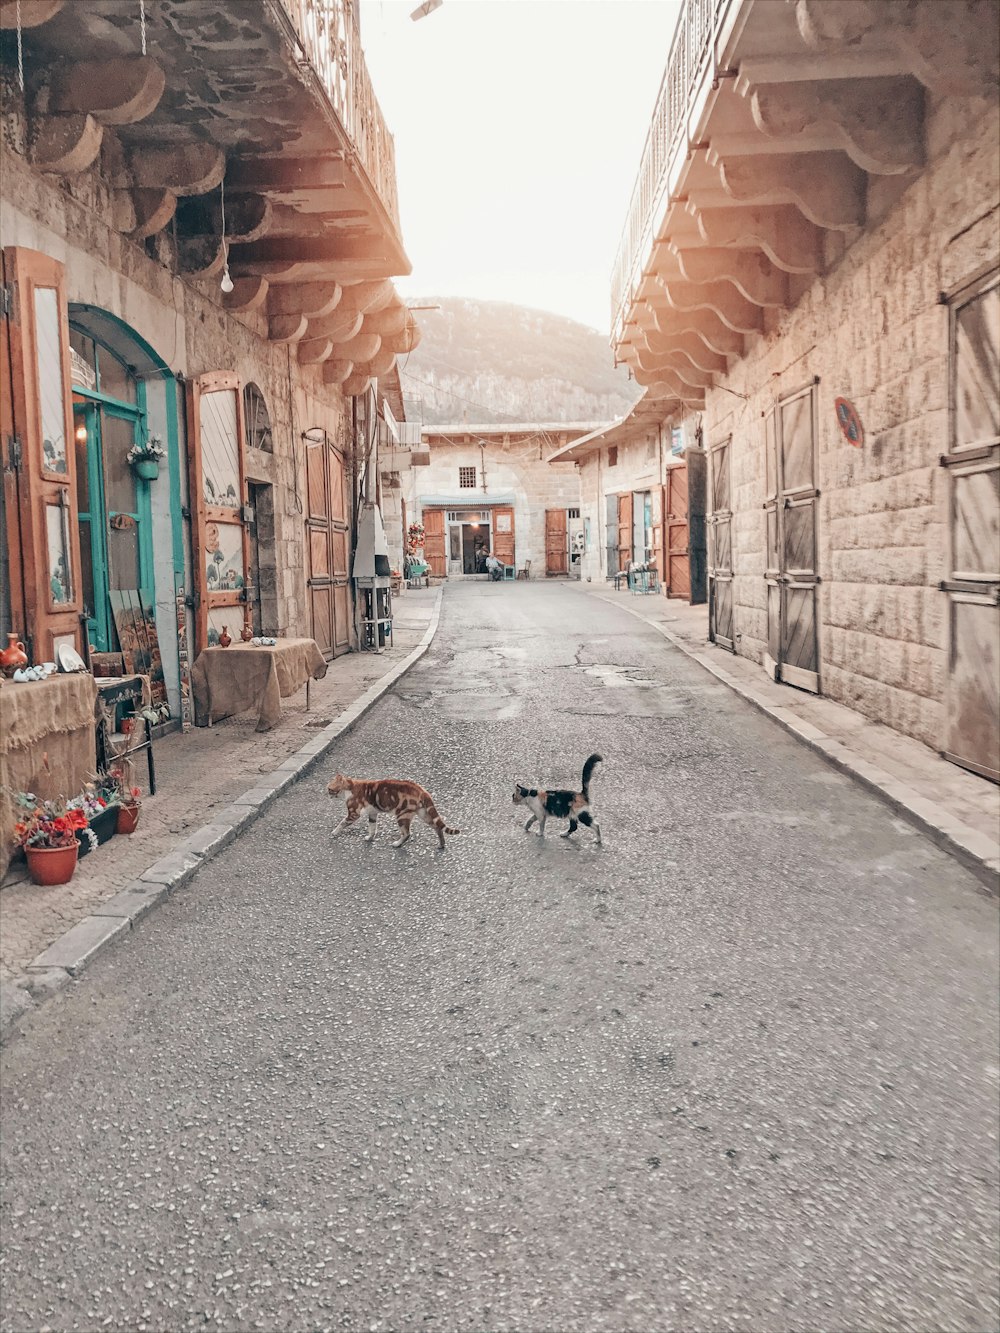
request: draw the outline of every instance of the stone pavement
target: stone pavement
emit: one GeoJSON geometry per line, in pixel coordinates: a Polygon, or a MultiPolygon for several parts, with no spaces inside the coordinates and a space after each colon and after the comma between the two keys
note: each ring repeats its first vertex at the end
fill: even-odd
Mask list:
{"type": "MultiPolygon", "coordinates": [[[[388,688],[397,670],[436,623],[441,593],[433,590],[407,590],[395,603],[393,646],[382,654],[352,653],[331,661],[327,677],[312,684],[310,712],[305,712],[305,690],[283,701],[283,720],[269,732],[257,734],[255,710],[207,727],[169,735],[156,744],[157,796],[144,798],[140,824],[134,836],[117,836],[80,860],[70,884],[46,888],[30,884],[24,867],[12,868],[0,891],[0,984],[22,977],[35,958],[73,927],[100,914],[118,892],[140,881],[155,864],[177,852],[180,845],[221,816],[248,789],[269,785],[273,776],[303,747],[325,749],[322,733],[369,693],[388,688]]],[[[212,839],[203,836],[194,856],[201,858],[212,839]]],[[[139,778],[145,785],[145,765],[139,764],[139,778]]]]}
{"type": "Polygon", "coordinates": [[[579,589],[614,604],[643,619],[733,689],[882,798],[972,870],[996,893],[1000,874],[1000,788],[947,761],[922,744],[833,701],[770,680],[757,663],[716,647],[708,639],[708,608],[655,595],[613,591],[611,585],[578,584],[579,589]]]}

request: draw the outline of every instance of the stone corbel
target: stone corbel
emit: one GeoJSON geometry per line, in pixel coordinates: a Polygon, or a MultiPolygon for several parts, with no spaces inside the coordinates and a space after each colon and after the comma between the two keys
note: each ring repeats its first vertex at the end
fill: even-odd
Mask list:
{"type": "Polygon", "coordinates": [[[382,340],[379,335],[362,332],[350,339],[340,344],[338,348],[338,354],[353,361],[358,364],[367,362],[377,354],[382,344],[382,340]]]}
{"type": "Polygon", "coordinates": [[[131,196],[134,207],[135,221],[132,235],[139,240],[156,234],[168,224],[176,211],[177,203],[177,196],[168,190],[149,188],[140,188],[132,191],[131,196]]]}
{"type": "Polygon", "coordinates": [[[354,365],[352,361],[337,357],[326,360],[323,366],[322,376],[325,383],[332,385],[341,385],[353,373],[354,365]]]}
{"type": "MultiPolygon", "coordinates": [[[[269,226],[271,205],[267,197],[249,194],[240,194],[227,201],[225,211],[225,238],[227,243],[247,242],[265,234],[269,226]]],[[[186,236],[222,236],[221,197],[197,197],[181,200],[177,208],[177,222],[180,233],[186,236]]]]}
{"type": "Polygon", "coordinates": [[[223,294],[223,304],[226,309],[233,312],[251,312],[262,308],[268,295],[269,285],[265,278],[257,276],[235,278],[233,292],[223,294]]]}
{"type": "Polygon", "coordinates": [[[183,197],[204,194],[215,188],[222,182],[225,172],[225,158],[221,149],[206,141],[180,143],[172,146],[133,148],[130,161],[133,179],[137,187],[164,190],[183,197]]]}
{"type": "Polygon", "coordinates": [[[683,278],[692,283],[710,283],[718,280],[731,282],[743,296],[755,305],[770,307],[786,307],[788,302],[787,275],[780,270],[760,251],[707,247],[700,247],[677,252],[683,278]]]}
{"type": "Polygon", "coordinates": [[[299,342],[297,348],[297,358],[300,364],[315,364],[328,360],[335,346],[331,338],[309,337],[299,342]]]}
{"type": "Polygon", "coordinates": [[[332,314],[311,320],[309,328],[310,337],[328,337],[336,344],[343,344],[361,333],[365,317],[359,312],[338,307],[332,314]]]}
{"type": "Polygon", "coordinates": [[[693,410],[703,410],[705,405],[705,393],[686,384],[668,370],[659,370],[647,372],[637,367],[634,371],[634,377],[639,386],[650,388],[655,387],[664,390],[693,410]]]}
{"type": "Polygon", "coordinates": [[[201,236],[187,237],[179,236],[177,240],[177,263],[179,272],[194,278],[206,278],[218,276],[222,271],[226,261],[226,252],[220,236],[201,236]]]}
{"type": "Polygon", "coordinates": [[[365,393],[370,385],[371,379],[365,368],[354,370],[341,384],[341,390],[344,396],[353,397],[359,396],[365,393]]]}
{"type": "Polygon", "coordinates": [[[422,333],[413,316],[407,311],[405,327],[402,332],[394,335],[388,335],[383,338],[383,346],[390,348],[398,355],[405,355],[413,351],[421,341],[422,333]]]}
{"type": "Polygon", "coordinates": [[[285,315],[271,316],[268,321],[268,337],[270,341],[277,343],[298,343],[306,334],[308,327],[308,321],[303,313],[285,315]]]}
{"type": "Polygon", "coordinates": [[[0,30],[14,29],[19,25],[24,29],[36,27],[48,21],[61,11],[66,0],[19,0],[0,0],[0,30]]]}
{"type": "Polygon", "coordinates": [[[646,332],[644,338],[635,345],[638,353],[647,352],[652,356],[669,357],[678,362],[682,359],[698,370],[724,375],[728,368],[728,358],[710,349],[701,337],[689,332],[664,335],[651,330],[646,332]]]}
{"type": "Polygon", "coordinates": [[[291,283],[272,287],[268,300],[268,312],[272,315],[289,315],[302,312],[310,321],[321,319],[333,313],[340,303],[342,290],[338,283],[291,283]]]}
{"type": "Polygon", "coordinates": [[[158,105],[165,87],[165,73],[155,60],[147,56],[128,56],[102,61],[79,61],[62,68],[53,79],[50,105],[53,112],[67,114],[91,114],[103,124],[113,126],[132,124],[145,119],[158,105]]]}
{"type": "Polygon", "coordinates": [[[49,173],[72,174],[86,170],[95,162],[100,152],[104,131],[100,122],[86,112],[68,115],[44,115],[37,117],[34,124],[30,155],[31,162],[41,171],[49,173]]]}
{"type": "Polygon", "coordinates": [[[742,357],[744,350],[744,336],[732,330],[712,310],[702,310],[682,312],[670,307],[657,311],[656,318],[657,331],[665,338],[681,334],[695,335],[710,351],[725,357],[742,357]]]}
{"type": "Polygon", "coordinates": [[[711,373],[695,368],[689,360],[676,353],[654,354],[638,346],[635,350],[634,363],[637,368],[648,374],[664,371],[691,388],[702,390],[713,385],[714,377],[711,373]]]}
{"type": "Polygon", "coordinates": [[[406,325],[408,311],[404,305],[391,304],[382,311],[366,315],[364,321],[364,330],[368,332],[377,333],[381,336],[393,336],[402,333],[406,325]]]}
{"type": "Polygon", "coordinates": [[[730,282],[714,281],[699,283],[673,279],[662,282],[662,288],[667,301],[674,309],[683,312],[699,310],[707,310],[716,314],[724,324],[737,333],[759,332],[763,326],[761,308],[746,299],[730,282]]]}
{"type": "Polygon", "coordinates": [[[792,204],[758,208],[705,208],[697,212],[698,229],[708,245],[734,249],[759,248],[780,268],[788,272],[815,274],[821,269],[821,231],[792,204]]]}
{"type": "Polygon", "coordinates": [[[378,352],[369,361],[368,365],[371,375],[377,378],[386,375],[391,369],[395,363],[396,353],[383,345],[378,352]]]}
{"type": "Polygon", "coordinates": [[[392,303],[396,296],[394,285],[390,279],[382,279],[345,284],[342,302],[345,309],[351,309],[366,315],[382,311],[392,303]]]}
{"type": "Polygon", "coordinates": [[[754,123],[768,138],[799,140],[799,146],[813,150],[842,149],[861,169],[874,174],[898,174],[918,168],[923,162],[924,90],[914,78],[866,79],[862,81],[827,80],[811,83],[780,83],[755,87],[750,101],[754,123]]]}
{"type": "Polygon", "coordinates": [[[818,226],[834,230],[847,230],[864,224],[866,176],[847,156],[837,151],[786,155],[763,155],[732,158],[721,164],[720,170],[724,191],[738,203],[759,204],[793,204],[811,221],[818,226]]]}

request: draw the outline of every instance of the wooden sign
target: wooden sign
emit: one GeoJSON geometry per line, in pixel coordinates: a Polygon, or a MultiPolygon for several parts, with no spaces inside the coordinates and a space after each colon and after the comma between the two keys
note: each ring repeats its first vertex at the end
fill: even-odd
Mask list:
{"type": "Polygon", "coordinates": [[[834,404],[839,428],[849,443],[858,448],[862,447],[864,442],[864,432],[860,417],[854,405],[847,399],[843,397],[837,397],[834,404]]]}

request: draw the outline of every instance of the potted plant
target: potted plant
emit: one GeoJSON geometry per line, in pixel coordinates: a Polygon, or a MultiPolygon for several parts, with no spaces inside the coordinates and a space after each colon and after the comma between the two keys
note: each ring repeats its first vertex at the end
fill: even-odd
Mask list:
{"type": "Polygon", "coordinates": [[[67,883],[72,877],[76,867],[79,849],[76,833],[82,830],[91,848],[97,845],[97,838],[89,829],[86,815],[81,807],[71,807],[62,797],[42,801],[32,793],[15,793],[15,803],[19,816],[14,828],[14,845],[24,850],[32,883],[49,886],[67,883]]]}
{"type": "Polygon", "coordinates": [[[98,783],[86,783],[83,792],[68,803],[68,809],[81,809],[87,820],[87,828],[77,830],[76,835],[79,846],[79,856],[84,856],[95,847],[109,840],[116,833],[117,817],[117,796],[113,788],[103,784],[98,779],[98,783]]]}
{"type": "Polygon", "coordinates": [[[158,477],[160,460],[166,456],[166,451],[162,446],[162,441],[159,436],[153,435],[143,442],[137,442],[127,451],[126,458],[138,477],[147,480],[154,480],[158,477]]]}

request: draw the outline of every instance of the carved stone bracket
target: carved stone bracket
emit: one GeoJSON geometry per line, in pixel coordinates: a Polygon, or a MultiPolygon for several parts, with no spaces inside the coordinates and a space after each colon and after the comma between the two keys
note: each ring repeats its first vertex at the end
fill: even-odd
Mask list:
{"type": "Polygon", "coordinates": [[[779,268],[792,273],[817,273],[821,266],[821,231],[792,204],[757,208],[705,208],[697,213],[698,228],[704,240],[711,246],[730,248],[760,248],[779,268]]]}
{"type": "Polygon", "coordinates": [[[337,357],[326,360],[323,366],[323,379],[325,383],[333,385],[340,385],[353,373],[354,365],[352,361],[337,357]]]}
{"type": "Polygon", "coordinates": [[[233,292],[223,294],[223,304],[226,309],[235,312],[249,312],[261,309],[265,303],[270,285],[265,278],[257,276],[235,278],[233,292]]]}
{"type": "Polygon", "coordinates": [[[678,311],[708,310],[715,313],[726,326],[738,333],[756,332],[762,329],[762,309],[749,301],[736,290],[732,283],[721,281],[694,283],[681,280],[667,279],[661,285],[668,303],[678,311]]]}
{"type": "Polygon", "coordinates": [[[765,155],[734,158],[722,163],[720,169],[724,191],[735,201],[743,203],[768,204],[792,203],[818,227],[844,231],[864,223],[866,179],[864,172],[841,152],[823,152],[790,155],[765,155]]]}
{"type": "Polygon", "coordinates": [[[330,357],[334,347],[333,339],[325,338],[309,337],[300,341],[297,346],[297,358],[300,364],[314,364],[325,361],[330,357]]]}
{"type": "Polygon", "coordinates": [[[99,155],[104,131],[101,123],[88,113],[40,117],[35,124],[30,156],[32,162],[40,171],[64,174],[71,174],[83,171],[90,167],[99,155]]]}
{"type": "Polygon", "coordinates": [[[340,303],[342,290],[339,284],[317,282],[284,284],[272,287],[268,301],[268,312],[272,315],[288,315],[301,312],[311,321],[321,319],[333,313],[340,303]]]}
{"type": "Polygon", "coordinates": [[[135,123],[146,118],[158,105],[165,87],[165,71],[149,56],[130,56],[101,61],[77,61],[60,70],[52,85],[51,110],[57,113],[89,113],[106,125],[117,126],[135,123]]]}
{"type": "Polygon", "coordinates": [[[731,282],[746,299],[759,306],[786,307],[788,300],[787,275],[781,270],[776,268],[766,256],[759,251],[741,250],[725,248],[704,247],[678,251],[681,271],[685,279],[693,283],[708,283],[718,280],[731,282]]]}
{"type": "Polygon", "coordinates": [[[177,196],[168,190],[159,190],[151,188],[140,188],[132,191],[131,195],[135,212],[135,225],[132,234],[139,239],[154,235],[163,229],[170,221],[177,209],[177,196]]]}
{"type": "Polygon", "coordinates": [[[336,344],[342,344],[352,339],[361,332],[365,317],[359,312],[337,308],[332,314],[310,320],[309,333],[311,337],[328,337],[336,344]]]}
{"type": "Polygon", "coordinates": [[[281,343],[298,343],[305,335],[308,328],[308,321],[302,313],[295,314],[272,316],[268,322],[268,337],[272,342],[281,343]]]}
{"type": "Polygon", "coordinates": [[[186,196],[204,194],[218,186],[225,175],[225,158],[223,152],[213,144],[203,141],[178,144],[168,147],[149,147],[133,150],[130,161],[134,182],[138,188],[165,189],[178,196],[186,196]]]}

